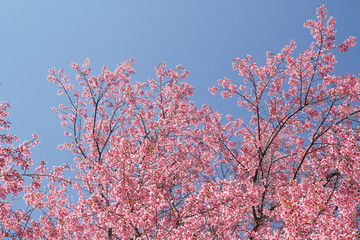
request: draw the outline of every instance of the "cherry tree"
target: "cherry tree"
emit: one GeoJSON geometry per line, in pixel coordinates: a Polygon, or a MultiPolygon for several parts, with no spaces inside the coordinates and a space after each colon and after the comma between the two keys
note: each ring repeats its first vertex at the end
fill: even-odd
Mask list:
{"type": "Polygon", "coordinates": [[[339,45],[335,45],[335,20],[331,17],[326,22],[326,9],[322,5],[317,11],[317,20],[308,20],[304,25],[315,39],[308,49],[303,52],[295,59],[292,55],[297,44],[293,41],[278,54],[267,52],[266,57],[267,61],[265,66],[259,68],[250,55],[245,59],[234,59],[233,67],[242,78],[240,84],[225,78],[217,81],[220,86],[211,88],[212,93],[220,92],[224,98],[235,97],[239,106],[246,108],[253,114],[249,124],[245,124],[241,118],[235,119],[228,115],[229,123],[225,126],[228,139],[233,135],[241,139],[237,142],[228,141],[224,152],[224,160],[234,166],[234,173],[226,183],[222,185],[220,199],[227,195],[231,200],[219,208],[220,216],[214,213],[212,222],[220,218],[227,224],[214,226],[216,236],[246,236],[252,239],[348,239],[359,238],[359,182],[360,178],[359,139],[359,116],[360,78],[349,74],[334,76],[335,51],[346,52],[354,43],[355,37],[350,37],[339,45]]]}
{"type": "MultiPolygon", "coordinates": [[[[98,76],[90,76],[89,60],[81,67],[73,62],[72,66],[77,72],[77,78],[82,91],[77,90],[61,69],[57,75],[53,69],[48,79],[58,84],[61,90],[58,94],[66,94],[70,101],[70,107],[62,106],[54,109],[62,120],[62,125],[70,128],[64,133],[72,138],[72,142],[59,146],[60,149],[66,148],[74,152],[76,164],[76,176],[70,185],[79,192],[79,197],[74,205],[58,204],[52,208],[54,224],[50,231],[57,237],[69,236],[67,237],[80,236],[84,238],[151,238],[179,236],[180,229],[185,227],[183,223],[200,214],[195,211],[199,202],[193,199],[203,181],[213,174],[212,161],[216,155],[216,151],[211,151],[204,141],[213,137],[213,126],[220,126],[216,113],[212,113],[208,106],[199,109],[187,98],[193,94],[193,88],[181,80],[189,74],[180,64],[175,70],[165,70],[165,64],[161,64],[156,68],[157,80],[151,79],[143,83],[130,84],[130,75],[134,73],[132,66],[135,60],[131,59],[119,65],[114,72],[110,72],[105,66],[102,70],[102,74],[98,76]],[[67,213],[60,218],[56,217],[63,211],[67,213]]],[[[44,231],[44,237],[51,233],[44,231]]]]}
{"type": "MultiPolygon", "coordinates": [[[[317,8],[317,20],[307,20],[305,25],[315,39],[307,49],[294,58],[296,44],[293,40],[277,54],[266,52],[266,66],[258,66],[249,55],[244,59],[234,59],[232,68],[240,74],[239,80],[222,79],[210,90],[212,94],[220,93],[223,98],[234,98],[240,107],[234,111],[248,111],[252,117],[249,122],[231,115],[223,116],[206,105],[199,107],[189,100],[195,90],[183,80],[190,74],[181,65],[169,70],[163,62],[156,67],[156,77],[140,83],[132,81],[134,59],[120,63],[113,72],[104,66],[99,75],[92,75],[88,59],[81,65],[72,62],[71,66],[76,72],[76,80],[72,81],[63,69],[51,69],[47,80],[59,85],[58,95],[65,95],[69,103],[55,108],[70,140],[57,148],[73,151],[75,164],[58,166],[49,171],[44,163],[31,174],[25,172],[31,164],[29,147],[37,142],[37,136],[17,148],[10,146],[16,136],[2,135],[2,199],[22,192],[29,211],[13,210],[10,201],[2,201],[0,223],[3,236],[36,239],[339,239],[359,239],[360,139],[359,118],[360,78],[349,74],[334,76],[335,51],[347,52],[355,43],[352,36],[339,45],[335,43],[335,19],[327,19],[325,6],[317,8]],[[30,211],[38,211],[40,215],[39,219],[33,218],[30,211]],[[32,180],[28,185],[23,182],[26,175],[32,180]],[[18,173],[17,164],[25,173],[18,173]]],[[[8,123],[4,120],[7,105],[3,103],[0,125],[7,129],[8,123]]]]}
{"type": "MultiPolygon", "coordinates": [[[[30,156],[30,148],[38,143],[38,136],[34,132],[32,140],[24,142],[16,147],[15,142],[19,141],[18,136],[2,132],[0,135],[0,154],[1,158],[0,167],[0,177],[1,181],[0,190],[0,213],[0,238],[11,237],[19,237],[26,238],[31,236],[31,229],[27,226],[29,222],[32,210],[31,208],[27,209],[18,209],[14,208],[14,200],[29,188],[38,189],[40,186],[39,178],[43,172],[43,164],[37,168],[34,174],[27,173],[32,163],[30,156]],[[29,184],[25,183],[24,176],[26,176],[33,180],[29,184]]],[[[10,122],[6,119],[8,115],[8,108],[10,108],[10,104],[6,102],[1,102],[0,107],[0,130],[7,131],[10,129],[10,122]]]]}

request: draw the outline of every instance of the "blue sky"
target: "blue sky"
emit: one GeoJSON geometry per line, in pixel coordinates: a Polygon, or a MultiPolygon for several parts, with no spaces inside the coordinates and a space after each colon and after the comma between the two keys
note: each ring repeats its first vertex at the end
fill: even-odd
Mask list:
{"type": "MultiPolygon", "coordinates": [[[[82,63],[86,58],[90,58],[93,73],[97,74],[104,64],[113,69],[119,63],[133,56],[136,60],[134,81],[144,81],[155,75],[154,66],[163,61],[171,68],[181,63],[191,73],[188,80],[195,88],[194,100],[199,106],[205,102],[216,110],[225,114],[230,113],[237,116],[245,114],[233,104],[209,93],[208,88],[214,86],[219,78],[227,77],[239,79],[232,69],[232,59],[236,57],[242,58],[250,53],[259,64],[263,64],[266,50],[277,52],[292,39],[297,42],[298,51],[304,50],[312,39],[307,28],[303,28],[303,23],[308,19],[316,19],[315,10],[321,4],[325,4],[329,16],[335,16],[338,44],[351,35],[360,38],[360,0],[330,1],[308,0],[297,1],[281,0],[266,0],[226,0],[222,1],[202,0],[185,0],[181,1],[165,0],[124,1],[118,0],[89,1],[74,0],[18,1],[2,0],[0,6],[0,101],[8,101],[11,105],[9,120],[13,123],[11,132],[18,135],[22,140],[29,139],[34,131],[38,133],[41,143],[34,148],[33,157],[36,162],[44,160],[53,165],[72,161],[72,154],[56,150],[57,145],[64,143],[67,139],[63,134],[64,129],[55,113],[51,111],[52,107],[65,102],[65,98],[56,95],[57,87],[45,80],[50,67],[63,68],[71,73],[70,62],[82,63]]],[[[338,62],[336,72],[357,74],[360,70],[360,44],[352,48],[348,54],[336,54],[338,62]]]]}

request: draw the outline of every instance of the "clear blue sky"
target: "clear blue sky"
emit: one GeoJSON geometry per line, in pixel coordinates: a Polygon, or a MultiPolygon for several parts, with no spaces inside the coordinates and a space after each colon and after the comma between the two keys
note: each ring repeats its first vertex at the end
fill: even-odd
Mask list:
{"type": "MultiPolygon", "coordinates": [[[[0,6],[0,101],[8,101],[11,105],[9,120],[13,123],[12,132],[18,135],[22,140],[30,139],[32,132],[37,132],[41,142],[33,151],[35,161],[45,160],[52,165],[72,160],[72,154],[58,151],[56,147],[67,140],[56,114],[51,111],[52,107],[65,102],[65,98],[56,95],[56,85],[46,82],[47,70],[52,67],[69,69],[69,63],[73,61],[81,63],[89,57],[95,74],[106,64],[111,70],[120,62],[133,57],[138,61],[135,66],[136,74],[134,80],[143,81],[155,75],[154,68],[158,63],[164,61],[172,68],[181,63],[191,74],[188,80],[196,89],[194,100],[198,105],[206,103],[224,114],[241,115],[240,109],[216,96],[212,96],[207,89],[216,84],[217,79],[225,77],[237,78],[231,67],[232,59],[236,57],[242,58],[250,53],[258,63],[263,64],[266,50],[277,52],[292,39],[298,43],[298,50],[304,50],[311,40],[308,29],[303,28],[303,23],[308,19],[316,19],[315,10],[320,4],[325,4],[328,10],[328,15],[336,17],[338,31],[337,38],[339,43],[349,36],[355,36],[360,43],[360,0],[329,1],[309,0],[296,1],[282,0],[231,0],[216,1],[206,0],[184,0],[180,1],[166,0],[149,0],[137,1],[105,0],[101,1],[59,0],[34,1],[2,0],[0,6]]],[[[338,63],[336,72],[357,74],[360,70],[360,44],[352,48],[348,54],[337,54],[338,63]]]]}

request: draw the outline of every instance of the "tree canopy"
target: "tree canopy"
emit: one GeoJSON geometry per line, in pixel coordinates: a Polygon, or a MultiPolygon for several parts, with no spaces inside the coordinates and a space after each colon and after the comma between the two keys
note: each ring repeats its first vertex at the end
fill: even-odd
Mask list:
{"type": "MultiPolygon", "coordinates": [[[[71,67],[76,71],[76,80],[72,80],[63,70],[50,69],[48,80],[58,85],[58,95],[65,95],[68,103],[52,109],[58,114],[70,140],[57,148],[73,151],[75,163],[59,165],[49,170],[45,161],[31,171],[30,149],[38,143],[38,135],[16,147],[14,143],[17,139],[16,135],[1,133],[0,237],[6,238],[53,239],[275,239],[359,239],[360,195],[360,136],[359,123],[360,77],[351,74],[333,75],[336,63],[335,52],[347,52],[355,43],[355,37],[350,37],[338,45],[335,41],[335,19],[327,17],[326,7],[320,6],[317,10],[317,20],[307,20],[304,25],[315,40],[295,58],[296,42],[292,41],[278,53],[266,52],[266,65],[258,66],[249,54],[245,59],[235,58],[232,67],[239,75],[239,79],[233,80],[226,78],[218,80],[218,85],[209,89],[212,94],[220,93],[223,98],[235,98],[239,107],[233,111],[248,111],[252,116],[249,122],[230,115],[224,117],[207,105],[197,107],[191,100],[194,90],[185,80],[190,73],[180,65],[171,70],[162,62],[156,68],[156,77],[144,82],[132,82],[134,58],[119,64],[113,72],[104,66],[99,75],[92,75],[88,58],[82,65],[71,63],[71,67]],[[21,195],[28,209],[16,209],[12,204],[21,195]],[[34,217],[36,211],[40,218],[34,217]]],[[[7,109],[10,105],[4,101],[0,106],[0,128],[8,131],[7,109]]]]}

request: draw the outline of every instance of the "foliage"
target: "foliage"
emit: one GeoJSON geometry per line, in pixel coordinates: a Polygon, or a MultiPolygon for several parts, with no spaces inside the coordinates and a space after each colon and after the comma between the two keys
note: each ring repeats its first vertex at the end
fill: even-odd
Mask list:
{"type": "MultiPolygon", "coordinates": [[[[266,66],[258,67],[250,55],[243,59],[234,58],[233,67],[241,77],[241,84],[226,78],[219,80],[218,85],[209,90],[214,94],[220,92],[223,98],[235,98],[241,111],[247,109],[252,117],[249,123],[228,114],[226,124],[222,123],[222,115],[204,104],[200,109],[189,99],[195,90],[183,80],[190,74],[179,64],[175,70],[167,69],[163,62],[156,67],[157,78],[131,84],[130,76],[135,73],[132,67],[135,61],[131,59],[122,63],[112,72],[104,66],[99,76],[92,75],[88,60],[81,66],[72,62],[71,67],[77,71],[77,84],[73,83],[63,70],[51,69],[48,80],[59,85],[58,95],[66,95],[70,105],[52,109],[57,112],[71,140],[58,148],[74,152],[74,166],[58,166],[49,171],[44,163],[31,174],[26,173],[32,163],[29,157],[31,145],[37,144],[37,136],[16,148],[12,145],[17,136],[1,134],[1,211],[0,218],[2,237],[40,239],[223,239],[358,239],[360,208],[360,165],[359,122],[360,78],[349,74],[334,76],[335,51],[345,52],[356,43],[352,36],[339,45],[335,44],[335,20],[331,17],[326,22],[326,9],[322,5],[317,11],[317,20],[308,20],[305,24],[315,41],[295,59],[293,55],[296,44],[292,41],[277,54],[266,52],[266,66]],[[13,210],[11,199],[21,193],[30,210],[13,210]],[[42,213],[38,221],[30,216],[35,208],[42,213]],[[25,184],[23,177],[30,177],[30,184],[25,184]],[[67,195],[74,192],[79,193],[72,198],[67,195]],[[42,187],[46,181],[48,190],[42,187]]],[[[6,120],[8,103],[2,103],[0,117],[2,130],[10,125],[6,120]]]]}

